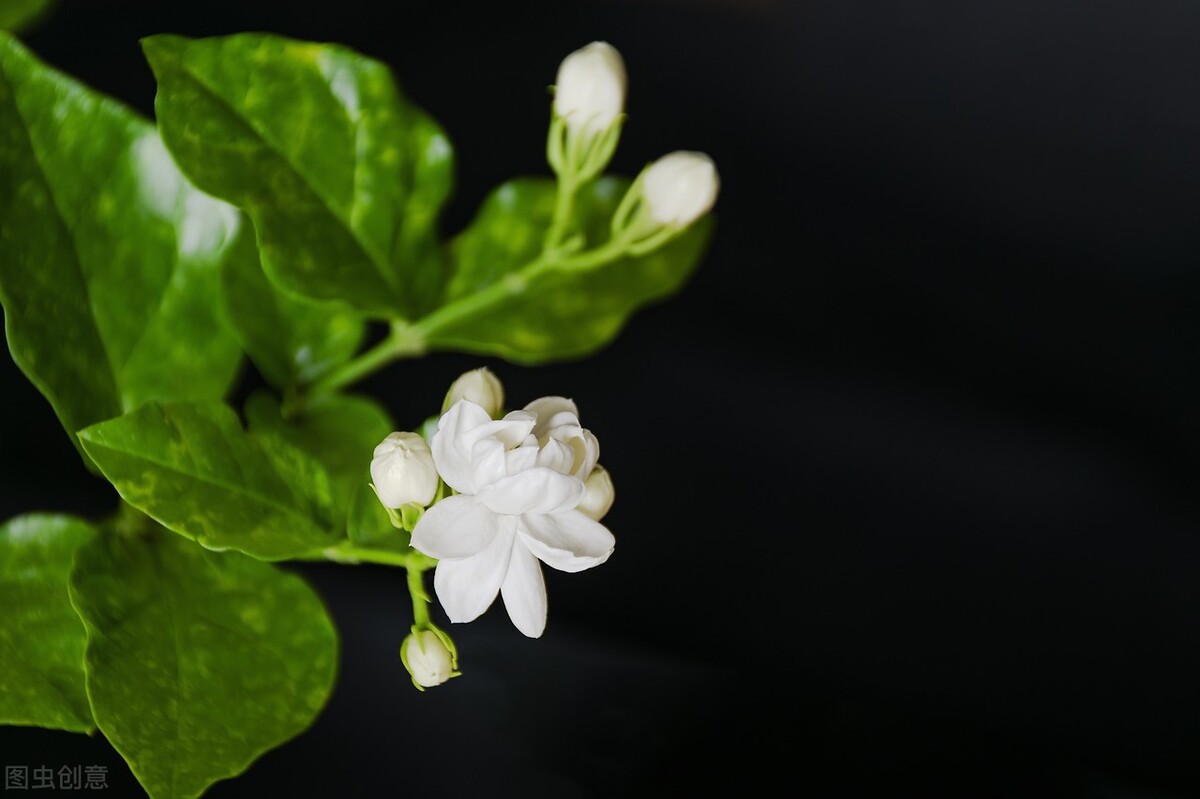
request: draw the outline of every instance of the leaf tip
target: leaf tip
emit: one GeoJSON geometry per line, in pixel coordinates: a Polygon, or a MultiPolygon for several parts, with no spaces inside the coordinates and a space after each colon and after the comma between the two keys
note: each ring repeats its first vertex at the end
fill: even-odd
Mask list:
{"type": "Polygon", "coordinates": [[[174,53],[181,49],[182,44],[186,41],[185,37],[173,34],[156,34],[140,38],[139,43],[148,62],[154,68],[168,60],[174,53]]]}

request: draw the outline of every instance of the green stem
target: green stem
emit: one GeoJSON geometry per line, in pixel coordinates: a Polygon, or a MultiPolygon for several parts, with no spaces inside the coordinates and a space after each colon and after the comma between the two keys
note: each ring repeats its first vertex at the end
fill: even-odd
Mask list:
{"type": "Polygon", "coordinates": [[[392,323],[388,336],[374,347],[330,372],[309,386],[304,395],[296,401],[302,403],[313,398],[329,394],[370,375],[396,360],[407,357],[414,357],[425,353],[424,339],[414,332],[414,328],[405,321],[397,320],[392,323]]]}
{"type": "Polygon", "coordinates": [[[299,560],[326,560],[344,563],[368,563],[401,567],[411,570],[423,571],[435,566],[437,561],[418,551],[411,549],[405,552],[399,552],[356,546],[345,543],[317,551],[299,560]]]}
{"type": "Polygon", "coordinates": [[[380,343],[311,384],[303,394],[288,400],[283,410],[289,416],[302,410],[305,403],[355,383],[399,359],[423,354],[432,335],[453,324],[481,313],[526,290],[530,282],[543,273],[554,269],[586,271],[618,259],[628,253],[631,243],[628,235],[618,235],[596,249],[580,252],[565,252],[560,249],[570,216],[575,190],[570,180],[560,180],[554,218],[542,253],[519,269],[479,291],[442,306],[414,323],[397,320],[393,322],[388,336],[380,343]]]}
{"type": "Polygon", "coordinates": [[[558,250],[566,233],[573,209],[575,195],[579,187],[574,178],[569,175],[561,175],[556,185],[556,201],[551,224],[544,240],[543,249],[544,254],[552,253],[558,250]]]}
{"type": "Polygon", "coordinates": [[[540,256],[502,279],[477,292],[442,307],[413,324],[412,330],[422,338],[426,340],[439,331],[465,318],[469,318],[501,303],[510,297],[524,292],[532,280],[543,273],[555,269],[575,271],[586,271],[620,258],[626,253],[628,242],[623,239],[614,239],[595,249],[570,255],[543,252],[540,256]]]}
{"type": "Polygon", "coordinates": [[[411,555],[420,553],[396,552],[357,547],[343,544],[323,551],[325,558],[336,562],[349,563],[369,563],[409,568],[412,562],[411,555]]]}
{"type": "Polygon", "coordinates": [[[429,597],[424,588],[423,575],[423,569],[409,568],[407,576],[408,586],[413,606],[413,615],[414,627],[421,629],[427,629],[431,624],[428,606],[429,597]]]}

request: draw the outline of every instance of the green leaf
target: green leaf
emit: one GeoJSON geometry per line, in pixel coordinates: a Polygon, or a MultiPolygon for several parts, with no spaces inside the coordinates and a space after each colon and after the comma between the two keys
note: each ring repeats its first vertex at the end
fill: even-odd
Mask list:
{"type": "Polygon", "coordinates": [[[85,691],[83,662],[85,629],[69,600],[68,579],[76,549],[94,536],[94,529],[83,521],[60,515],[30,514],[11,519],[0,527],[0,724],[30,725],[87,733],[95,728],[85,691]]]}
{"type": "Polygon", "coordinates": [[[24,32],[34,27],[44,19],[55,4],[55,0],[0,0],[0,30],[15,32],[24,32]]]}
{"type": "MultiPolygon", "coordinates": [[[[497,355],[516,362],[532,364],[587,355],[613,340],[634,310],[672,295],[685,284],[702,257],[711,231],[711,219],[706,217],[663,247],[641,257],[627,257],[588,271],[549,270],[534,277],[524,288],[510,290],[502,303],[487,307],[486,312],[464,316],[428,332],[430,347],[497,355]]],[[[550,179],[525,178],[508,182],[491,193],[471,225],[450,243],[455,271],[448,288],[447,305],[485,289],[537,258],[555,206],[555,183],[550,179]]],[[[584,188],[576,203],[576,218],[590,248],[602,244],[607,236],[609,220],[630,181],[607,176],[584,188]]]]}
{"type": "Polygon", "coordinates": [[[277,439],[304,452],[321,463],[331,477],[337,518],[344,518],[354,495],[360,486],[368,486],[370,479],[369,467],[375,447],[394,429],[387,411],[375,401],[364,397],[334,395],[316,399],[306,406],[303,414],[293,419],[284,419],[278,401],[265,392],[256,392],[246,402],[245,415],[249,429],[258,439],[277,439]]]}
{"type": "Polygon", "coordinates": [[[178,172],[153,126],[117,103],[44,66],[8,34],[0,33],[0,192],[0,300],[4,307],[8,342],[15,362],[51,403],[69,433],[134,408],[147,399],[200,399],[221,397],[233,380],[241,358],[237,341],[221,321],[217,306],[218,270],[239,228],[237,210],[195,190],[178,172]]]}
{"type": "Polygon", "coordinates": [[[159,83],[155,109],[165,141],[185,172],[199,187],[246,210],[255,224],[265,274],[287,290],[318,299],[342,300],[377,317],[415,316],[433,305],[440,291],[442,266],[438,253],[437,215],[452,186],[452,147],[438,126],[403,97],[385,65],[342,46],[302,42],[266,34],[246,33],[198,40],[164,34],[143,40],[144,51],[159,83]]]}
{"type": "Polygon", "coordinates": [[[359,348],[365,333],[365,320],[357,313],[331,303],[317,303],[283,291],[271,283],[263,274],[252,236],[243,236],[239,240],[237,256],[228,258],[221,273],[221,295],[226,313],[246,352],[265,379],[281,391],[287,392],[312,381],[351,358],[359,348]]]}
{"type": "Polygon", "coordinates": [[[86,669],[87,689],[96,723],[153,799],[197,798],[213,783],[239,774],[262,754],[308,729],[325,705],[337,676],[338,644],[335,628],[318,596],[299,577],[236,553],[213,553],[173,535],[159,534],[136,541],[108,535],[79,548],[69,594],[87,629],[86,669]]]}
{"type": "Polygon", "coordinates": [[[244,431],[234,411],[220,402],[167,404],[151,402],[128,414],[80,431],[80,439],[89,455],[126,501],[169,529],[214,550],[232,549],[266,560],[286,559],[328,547],[340,539],[343,526],[336,510],[330,478],[319,462],[276,437],[263,438],[244,431]]]}

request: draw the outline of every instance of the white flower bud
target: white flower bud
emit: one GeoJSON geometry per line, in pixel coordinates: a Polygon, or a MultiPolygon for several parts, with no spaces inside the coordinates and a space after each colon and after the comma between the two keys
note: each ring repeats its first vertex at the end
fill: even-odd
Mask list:
{"type": "Polygon", "coordinates": [[[485,366],[464,373],[453,382],[444,400],[443,413],[462,398],[481,406],[487,414],[494,418],[498,416],[503,408],[504,400],[504,388],[498,377],[485,366]]]}
{"type": "Polygon", "coordinates": [[[660,158],[648,167],[642,175],[642,197],[651,219],[659,224],[686,227],[710,210],[714,204],[719,190],[719,177],[712,159],[704,153],[685,151],[676,151],[660,158]]]}
{"type": "Polygon", "coordinates": [[[454,656],[436,633],[430,630],[423,630],[410,634],[405,640],[401,647],[402,662],[416,684],[422,688],[440,685],[458,674],[455,670],[454,656]]]}
{"type": "Polygon", "coordinates": [[[592,519],[598,521],[604,517],[613,505],[615,494],[614,486],[609,472],[598,464],[585,481],[585,494],[577,509],[592,519]]]}
{"type": "Polygon", "coordinates": [[[406,504],[414,503],[423,507],[429,505],[437,491],[439,478],[429,446],[421,436],[410,432],[392,432],[375,448],[370,470],[375,490],[384,507],[397,509],[406,504]]]}
{"type": "Polygon", "coordinates": [[[557,75],[553,108],[556,114],[564,119],[570,131],[589,137],[607,130],[623,111],[626,92],[626,74],[623,61],[618,51],[607,43],[597,41],[571,53],[561,62],[557,75]]]}

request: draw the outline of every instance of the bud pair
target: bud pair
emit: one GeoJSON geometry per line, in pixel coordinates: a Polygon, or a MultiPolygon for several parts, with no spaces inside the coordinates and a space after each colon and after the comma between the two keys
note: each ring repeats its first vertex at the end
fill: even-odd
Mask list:
{"type": "MultiPolygon", "coordinates": [[[[561,63],[558,72],[546,158],[567,187],[578,185],[598,175],[612,158],[619,136],[626,94],[626,72],[620,53],[608,43],[596,41],[570,54],[561,63]]],[[[614,239],[627,245],[630,254],[641,255],[655,249],[699,219],[713,207],[721,184],[713,160],[703,152],[675,151],[646,166],[627,193],[610,223],[614,239]]]]}

